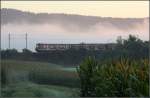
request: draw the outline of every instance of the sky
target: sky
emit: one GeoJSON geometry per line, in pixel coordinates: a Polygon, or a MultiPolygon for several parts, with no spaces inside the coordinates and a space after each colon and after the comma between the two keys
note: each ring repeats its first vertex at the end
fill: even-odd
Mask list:
{"type": "Polygon", "coordinates": [[[123,38],[127,38],[129,34],[137,35],[138,36],[143,40],[148,40],[149,38],[149,23],[147,19],[146,20],[145,17],[149,17],[149,2],[147,1],[1,1],[1,8],[10,8],[37,13],[58,13],[75,14],[91,16],[109,17],[120,18],[144,18],[145,20],[143,22],[139,23],[135,23],[134,28],[132,27],[128,30],[123,30],[119,29],[110,22],[106,22],[102,23],[103,25],[100,23],[91,26],[84,31],[85,30],[80,30],[81,26],[74,24],[68,25],[64,23],[63,25],[59,24],[55,24],[51,23],[47,24],[10,24],[12,23],[4,25],[1,26],[2,42],[2,48],[4,49],[8,48],[8,35],[11,31],[11,48],[15,48],[19,50],[23,49],[25,46],[25,35],[24,37],[25,32],[28,32],[28,40],[29,46],[27,47],[33,51],[35,51],[35,45],[38,43],[78,43],[82,42],[89,43],[108,43],[115,42],[118,36],[122,36],[123,38]],[[19,37],[20,35],[21,33],[21,37],[19,37]]]}
{"type": "Polygon", "coordinates": [[[60,13],[75,14],[86,15],[95,16],[108,17],[112,17],[129,18],[138,18],[149,17],[149,2],[147,1],[1,1],[1,8],[11,8],[16,9],[38,13],[46,12],[47,13],[60,13]]]}

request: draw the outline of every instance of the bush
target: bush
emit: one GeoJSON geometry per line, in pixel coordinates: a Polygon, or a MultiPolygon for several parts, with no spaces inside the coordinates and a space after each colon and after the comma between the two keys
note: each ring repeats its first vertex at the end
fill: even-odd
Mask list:
{"type": "Polygon", "coordinates": [[[90,57],[86,58],[88,59],[84,59],[86,60],[82,63],[81,64],[77,69],[77,71],[79,74],[81,85],[81,96],[87,97],[91,96],[89,97],[94,96],[95,96],[95,84],[93,82],[93,80],[92,80],[96,71],[97,62],[95,61],[96,60],[90,57]]]}
{"type": "Polygon", "coordinates": [[[79,67],[77,68],[80,79],[81,85],[81,96],[91,97],[92,96],[99,97],[103,97],[105,96],[110,97],[114,96],[115,97],[142,97],[140,96],[148,97],[149,95],[149,75],[148,64],[148,60],[141,60],[137,61],[133,60],[132,61],[126,58],[121,58],[121,59],[117,61],[113,61],[110,63],[103,64],[99,65],[95,59],[89,58],[82,63],[81,63],[79,67]]]}

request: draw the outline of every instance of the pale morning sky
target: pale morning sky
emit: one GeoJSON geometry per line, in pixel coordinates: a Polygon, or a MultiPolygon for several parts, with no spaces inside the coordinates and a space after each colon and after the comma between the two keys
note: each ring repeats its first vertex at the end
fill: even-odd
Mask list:
{"type": "Polygon", "coordinates": [[[147,1],[1,1],[1,8],[11,8],[18,9],[20,10],[33,12],[38,13],[44,12],[51,13],[65,13],[72,14],[89,15],[95,16],[110,17],[114,17],[129,18],[133,18],[149,17],[149,2],[147,1]]]}
{"type": "MultiPolygon", "coordinates": [[[[115,42],[117,36],[121,36],[125,38],[130,34],[138,35],[141,39],[146,40],[148,40],[148,36],[149,28],[148,20],[145,20],[143,23],[139,24],[134,24],[138,26],[134,29],[129,30],[125,31],[121,31],[117,29],[112,26],[109,27],[109,29],[100,25],[96,26],[91,26],[91,28],[96,28],[91,31],[89,29],[89,33],[85,32],[81,32],[79,33],[75,32],[76,30],[80,29],[75,26],[71,30],[69,29],[65,29],[65,24],[61,27],[58,26],[53,24],[44,25],[40,24],[33,25],[27,24],[29,25],[18,24],[14,25],[14,24],[3,25],[1,30],[2,32],[2,48],[6,49],[7,47],[8,49],[8,34],[10,31],[12,36],[11,43],[11,48],[15,48],[19,50],[23,49],[25,46],[25,42],[24,35],[20,38],[15,37],[19,34],[24,34],[24,32],[28,32],[28,36],[29,48],[30,49],[34,51],[36,43],[78,43],[82,42],[89,43],[106,43],[115,42]],[[12,35],[14,34],[15,36],[12,35]]],[[[1,1],[1,8],[9,8],[18,9],[24,11],[28,11],[38,13],[61,13],[74,14],[87,15],[94,16],[109,17],[130,18],[138,18],[149,17],[149,2],[147,1],[1,1]]]]}

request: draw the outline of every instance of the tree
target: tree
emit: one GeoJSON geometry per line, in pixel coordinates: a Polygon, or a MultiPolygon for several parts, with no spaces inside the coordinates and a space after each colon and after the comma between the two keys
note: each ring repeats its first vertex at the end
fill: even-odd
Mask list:
{"type": "Polygon", "coordinates": [[[77,71],[79,75],[81,84],[81,96],[86,97],[92,97],[96,96],[95,93],[95,85],[93,81],[93,79],[96,69],[98,65],[97,60],[96,62],[95,58],[87,57],[89,58],[87,58],[81,63],[79,67],[77,67],[77,71]]]}
{"type": "Polygon", "coordinates": [[[142,59],[134,60],[134,61],[130,59],[122,57],[118,60],[108,61],[110,63],[104,63],[98,64],[96,60],[93,58],[89,57],[82,63],[80,65],[77,69],[79,76],[81,84],[81,96],[84,97],[134,97],[145,96],[143,97],[149,96],[149,69],[148,71],[149,64],[148,59],[142,59]]]}
{"type": "Polygon", "coordinates": [[[6,71],[5,73],[6,70],[5,69],[1,69],[1,84],[3,85],[4,84],[5,86],[6,82],[6,71]]]}
{"type": "Polygon", "coordinates": [[[122,45],[123,44],[123,40],[121,36],[118,36],[117,41],[116,39],[117,43],[117,44],[122,45]]]}
{"type": "Polygon", "coordinates": [[[119,36],[117,40],[117,46],[114,51],[115,51],[114,55],[118,55],[122,56],[122,55],[126,56],[130,58],[136,59],[143,58],[147,58],[148,56],[148,50],[149,44],[148,42],[144,42],[140,39],[137,37],[133,35],[129,35],[128,39],[123,39],[119,36]]]}
{"type": "Polygon", "coordinates": [[[32,54],[32,51],[31,51],[27,49],[23,49],[22,52],[26,54],[32,54]]]}

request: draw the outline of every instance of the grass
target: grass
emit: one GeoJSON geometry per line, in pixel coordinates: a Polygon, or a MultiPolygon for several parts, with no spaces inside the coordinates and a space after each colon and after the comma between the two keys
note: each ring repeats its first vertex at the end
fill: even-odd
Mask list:
{"type": "Polygon", "coordinates": [[[43,63],[39,62],[35,62],[31,61],[33,62],[29,61],[24,61],[10,60],[3,60],[1,61],[2,67],[7,67],[7,66],[17,70],[18,69],[29,70],[33,68],[39,69],[39,67],[40,69],[42,65],[42,69],[46,68],[44,69],[50,68],[54,69],[63,67],[60,65],[49,63],[45,63],[41,62],[43,63]],[[4,65],[6,66],[3,66],[4,65]]]}
{"type": "MultiPolygon", "coordinates": [[[[115,61],[104,63],[105,64],[97,63],[94,68],[94,66],[95,62],[92,63],[88,61],[79,66],[81,67],[85,67],[86,68],[81,68],[82,70],[78,70],[79,72],[81,71],[80,76],[80,78],[83,78],[82,81],[79,82],[79,78],[76,71],[75,72],[75,68],[71,67],[63,67],[60,65],[53,64],[49,63],[33,62],[22,61],[8,60],[2,60],[2,66],[1,66],[3,73],[2,78],[7,80],[3,83],[2,88],[2,95],[6,97],[62,97],[75,97],[80,95],[80,91],[83,91],[83,88],[79,88],[80,82],[84,83],[85,87],[91,87],[95,89],[93,93],[96,97],[100,96],[101,97],[125,97],[123,96],[130,97],[128,96],[135,97],[137,96],[142,97],[149,96],[149,61],[147,60],[131,61],[127,59],[122,59],[119,61],[115,61]],[[86,76],[88,77],[84,79],[84,77],[81,77],[82,76],[86,76]],[[91,72],[91,67],[94,71],[91,72]],[[90,71],[91,73],[91,74],[89,78],[90,71]],[[92,85],[87,84],[85,83],[89,83],[92,85]]],[[[84,91],[88,93],[92,93],[86,89],[84,91]]],[[[83,85],[80,86],[83,87],[83,85]]],[[[88,97],[90,96],[89,94],[88,97]]]]}
{"type": "Polygon", "coordinates": [[[78,96],[78,92],[77,92],[78,90],[74,88],[74,89],[72,88],[60,86],[48,85],[41,85],[33,83],[27,82],[23,82],[21,83],[13,84],[9,85],[2,89],[2,95],[6,97],[62,97],[60,98],[65,97],[65,98],[68,97],[78,96]]]}
{"type": "Polygon", "coordinates": [[[76,72],[74,71],[70,71],[64,70],[66,67],[65,68],[60,65],[53,64],[49,63],[33,62],[24,61],[6,60],[2,60],[1,65],[2,65],[1,67],[4,74],[3,79],[7,79],[6,80],[2,88],[2,95],[7,96],[18,96],[16,97],[23,96],[32,96],[30,97],[39,96],[57,96],[55,97],[62,96],[72,96],[75,94],[72,94],[72,89],[77,88],[79,85],[78,77],[76,72]]]}
{"type": "Polygon", "coordinates": [[[62,70],[72,72],[76,72],[76,67],[64,67],[66,68],[61,68],[62,70]]]}

